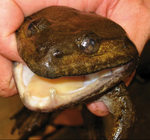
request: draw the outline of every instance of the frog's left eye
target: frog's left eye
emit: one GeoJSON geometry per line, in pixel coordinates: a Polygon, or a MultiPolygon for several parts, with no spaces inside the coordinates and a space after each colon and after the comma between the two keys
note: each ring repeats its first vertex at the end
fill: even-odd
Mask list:
{"type": "Polygon", "coordinates": [[[76,42],[78,46],[81,50],[87,54],[92,54],[98,51],[98,50],[100,46],[100,38],[94,33],[88,33],[90,34],[85,34],[82,36],[78,38],[76,42]]]}
{"type": "Polygon", "coordinates": [[[31,22],[28,26],[26,35],[28,36],[26,37],[31,37],[36,34],[39,33],[44,30],[48,28],[51,24],[48,20],[44,18],[39,18],[41,19],[37,19],[31,22]]]}

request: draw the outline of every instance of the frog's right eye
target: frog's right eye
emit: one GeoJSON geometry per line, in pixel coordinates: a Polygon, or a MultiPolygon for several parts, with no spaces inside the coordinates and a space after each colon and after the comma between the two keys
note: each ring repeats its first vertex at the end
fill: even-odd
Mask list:
{"type": "Polygon", "coordinates": [[[99,36],[94,33],[88,33],[81,35],[76,41],[76,43],[79,49],[83,51],[84,53],[88,54],[92,54],[98,51],[98,50],[100,46],[100,42],[101,40],[99,36]]]}
{"type": "Polygon", "coordinates": [[[48,28],[51,24],[49,21],[44,18],[39,18],[41,19],[37,19],[33,21],[28,25],[26,35],[28,36],[26,37],[31,37],[36,34],[39,33],[44,30],[48,28]]]}

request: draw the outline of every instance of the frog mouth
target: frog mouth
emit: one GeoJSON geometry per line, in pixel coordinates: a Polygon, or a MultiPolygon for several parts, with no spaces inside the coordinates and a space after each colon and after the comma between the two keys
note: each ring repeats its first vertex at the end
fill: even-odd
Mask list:
{"type": "Polygon", "coordinates": [[[72,104],[75,104],[86,99],[93,97],[102,93],[115,85],[130,75],[133,70],[133,62],[129,62],[129,63],[117,67],[104,70],[95,73],[82,76],[67,77],[63,77],[55,79],[49,79],[41,77],[38,76],[31,71],[26,65],[19,63],[15,63],[14,68],[14,74],[17,87],[21,98],[23,102],[26,107],[32,110],[39,110],[43,112],[49,112],[61,107],[72,104]]]}

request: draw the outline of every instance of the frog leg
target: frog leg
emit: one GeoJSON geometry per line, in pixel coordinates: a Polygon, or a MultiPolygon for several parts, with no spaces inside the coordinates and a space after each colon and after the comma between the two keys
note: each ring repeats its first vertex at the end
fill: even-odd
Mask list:
{"type": "Polygon", "coordinates": [[[105,118],[104,120],[105,134],[107,139],[112,140],[110,139],[116,140],[121,139],[125,139],[128,137],[128,133],[133,124],[135,119],[135,115],[134,108],[130,99],[129,94],[126,89],[125,84],[122,82],[111,91],[101,97],[100,100],[104,102],[108,108],[110,112],[110,115],[106,116],[108,117],[103,117],[105,118]],[[111,131],[110,129],[111,127],[111,131]]]}
{"type": "Polygon", "coordinates": [[[12,129],[12,133],[11,131],[12,135],[17,128],[18,130],[18,132],[20,136],[20,140],[21,139],[23,138],[23,139],[27,138],[39,129],[43,127],[45,127],[52,122],[55,117],[60,113],[56,112],[48,113],[35,112],[31,111],[24,107],[22,109],[10,118],[10,119],[14,119],[15,121],[14,127],[12,129]]]}
{"type": "Polygon", "coordinates": [[[104,93],[104,95],[100,97],[101,98],[96,101],[101,101],[105,103],[107,106],[110,112],[110,114],[105,117],[101,118],[94,115],[84,106],[83,106],[82,110],[82,114],[84,122],[85,129],[87,130],[88,135],[88,139],[91,140],[107,139],[110,140],[127,139],[128,135],[128,133],[134,122],[135,118],[135,114],[133,106],[131,101],[128,95],[129,95],[123,82],[111,90],[108,93],[104,93]]]}

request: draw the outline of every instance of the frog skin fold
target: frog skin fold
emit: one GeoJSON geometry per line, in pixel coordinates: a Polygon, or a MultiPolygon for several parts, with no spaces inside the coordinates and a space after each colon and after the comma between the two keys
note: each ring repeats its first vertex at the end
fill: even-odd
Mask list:
{"type": "MultiPolygon", "coordinates": [[[[27,65],[36,75],[50,79],[55,79],[60,77],[73,76],[81,76],[99,72],[106,70],[110,70],[113,74],[113,76],[107,76],[103,79],[97,80],[103,84],[98,84],[91,90],[85,90],[85,93],[75,95],[65,103],[60,104],[52,108],[48,108],[48,112],[54,111],[60,108],[68,108],[70,106],[95,100],[99,100],[104,102],[113,116],[113,124],[111,132],[105,135],[107,139],[123,139],[127,138],[128,130],[132,125],[134,121],[135,115],[132,103],[129,97],[123,81],[130,76],[137,66],[139,57],[135,45],[131,42],[123,28],[114,22],[108,19],[92,13],[83,12],[78,10],[62,6],[51,6],[25,18],[24,22],[17,31],[16,34],[18,49],[19,54],[27,65]]],[[[30,108],[24,98],[22,99],[25,105],[30,108]]],[[[40,109],[41,111],[45,111],[44,109],[40,109]]]]}

